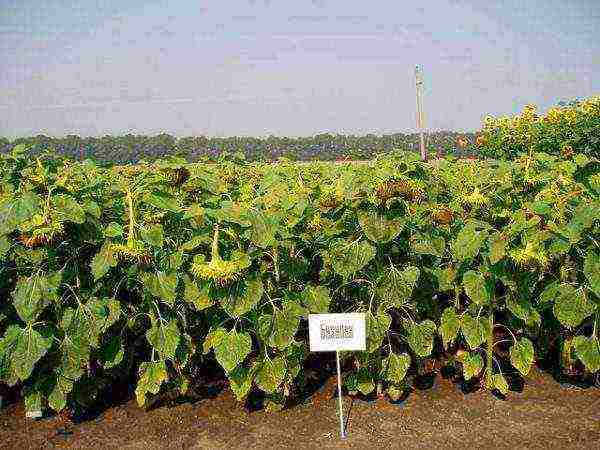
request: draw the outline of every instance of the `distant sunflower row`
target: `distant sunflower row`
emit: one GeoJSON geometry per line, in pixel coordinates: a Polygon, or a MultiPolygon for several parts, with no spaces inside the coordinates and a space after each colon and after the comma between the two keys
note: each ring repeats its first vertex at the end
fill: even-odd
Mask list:
{"type": "Polygon", "coordinates": [[[581,153],[595,157],[600,156],[600,96],[593,96],[583,100],[574,102],[567,106],[556,106],[549,109],[545,115],[538,115],[536,106],[531,104],[526,105],[520,114],[512,117],[503,117],[495,118],[489,115],[484,119],[483,127],[477,135],[476,144],[481,155],[500,159],[513,158],[520,154],[540,151],[569,158],[576,153],[581,153]]]}

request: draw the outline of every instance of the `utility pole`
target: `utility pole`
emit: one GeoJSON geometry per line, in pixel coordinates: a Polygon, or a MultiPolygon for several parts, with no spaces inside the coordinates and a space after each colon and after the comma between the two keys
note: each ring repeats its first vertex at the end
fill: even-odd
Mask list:
{"type": "Polygon", "coordinates": [[[417,107],[417,126],[419,133],[421,161],[427,161],[427,151],[425,147],[424,137],[423,130],[423,112],[422,97],[423,79],[421,67],[418,63],[415,67],[416,95],[417,107]]]}

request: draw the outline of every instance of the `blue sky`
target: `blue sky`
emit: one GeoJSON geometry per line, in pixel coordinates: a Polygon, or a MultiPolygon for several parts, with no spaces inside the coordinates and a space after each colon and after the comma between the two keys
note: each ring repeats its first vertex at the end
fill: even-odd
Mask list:
{"type": "Polygon", "coordinates": [[[596,0],[486,0],[357,1],[311,0],[181,1],[107,0],[81,1],[65,0],[0,0],[0,134],[10,138],[41,133],[52,135],[152,134],[166,132],[175,135],[268,135],[309,136],[320,132],[367,133],[412,132],[415,128],[414,64],[425,66],[425,126],[431,130],[449,129],[464,131],[477,129],[486,114],[501,115],[517,113],[525,103],[536,103],[543,111],[557,101],[600,94],[600,57],[600,1],[596,0]]]}

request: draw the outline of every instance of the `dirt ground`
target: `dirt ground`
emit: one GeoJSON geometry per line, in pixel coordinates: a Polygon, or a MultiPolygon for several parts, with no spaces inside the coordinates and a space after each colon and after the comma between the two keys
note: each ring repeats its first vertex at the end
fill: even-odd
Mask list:
{"type": "Polygon", "coordinates": [[[503,400],[483,391],[465,394],[451,381],[437,377],[434,386],[423,390],[416,389],[400,404],[392,404],[383,400],[371,403],[345,398],[345,410],[349,414],[347,438],[342,441],[339,437],[335,398],[319,401],[317,396],[298,406],[279,412],[248,412],[236,402],[227,388],[215,396],[196,401],[159,407],[146,412],[136,406],[133,400],[108,409],[95,418],[75,425],[65,425],[58,416],[35,421],[25,419],[22,404],[11,405],[0,413],[0,447],[13,450],[47,448],[118,449],[233,449],[390,448],[451,448],[490,449],[494,448],[529,449],[600,449],[600,389],[564,388],[549,376],[537,373],[527,381],[522,392],[512,392],[503,400]]]}

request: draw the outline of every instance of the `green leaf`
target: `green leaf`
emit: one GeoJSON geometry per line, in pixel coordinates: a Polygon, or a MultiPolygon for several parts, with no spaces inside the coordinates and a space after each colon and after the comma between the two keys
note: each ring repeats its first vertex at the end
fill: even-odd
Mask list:
{"type": "Polygon", "coordinates": [[[168,380],[168,374],[166,369],[166,365],[164,361],[158,361],[156,362],[145,362],[140,365],[140,377],[135,391],[137,402],[140,407],[144,407],[146,403],[146,394],[158,394],[163,383],[168,380]]]}
{"type": "Polygon", "coordinates": [[[434,339],[437,327],[436,327],[435,323],[429,320],[428,320],[415,324],[411,324],[407,327],[409,333],[407,339],[409,345],[416,355],[422,357],[426,357],[430,355],[433,349],[434,339]]]}
{"type": "Polygon", "coordinates": [[[39,212],[41,204],[40,197],[31,192],[25,192],[19,196],[0,203],[0,235],[7,235],[15,230],[23,222],[30,219],[35,213],[39,212]]]}
{"type": "Polygon", "coordinates": [[[102,364],[104,368],[109,369],[117,366],[123,361],[124,355],[124,348],[121,339],[119,335],[112,336],[100,350],[100,357],[102,364]]]}
{"type": "Polygon", "coordinates": [[[119,237],[123,236],[123,227],[119,224],[115,222],[111,222],[105,227],[104,232],[104,236],[110,238],[119,237]]]}
{"type": "Polygon", "coordinates": [[[58,283],[60,283],[61,274],[57,271],[58,281],[39,275],[33,275],[28,278],[22,278],[17,281],[15,288],[12,294],[13,298],[13,304],[20,318],[26,323],[34,323],[44,310],[52,301],[57,299],[56,292],[58,283]]]}
{"type": "Polygon", "coordinates": [[[376,292],[386,310],[393,307],[400,307],[406,305],[409,301],[420,275],[420,270],[416,267],[412,266],[408,266],[400,271],[393,265],[383,271],[385,272],[378,278],[376,285],[376,292]]]}
{"type": "Polygon", "coordinates": [[[470,349],[475,349],[485,341],[491,332],[488,320],[485,318],[475,318],[467,314],[462,316],[461,325],[461,330],[470,349]]]}
{"type": "Polygon", "coordinates": [[[374,257],[376,253],[375,248],[366,241],[354,242],[349,244],[344,241],[338,241],[330,249],[328,253],[328,260],[332,267],[334,272],[346,279],[353,275],[367,265],[374,257]]]}
{"type": "Polygon", "coordinates": [[[373,353],[379,349],[388,331],[391,324],[391,317],[385,313],[380,313],[375,317],[370,311],[366,316],[366,329],[367,333],[366,340],[366,351],[369,353],[373,353]]]}
{"type": "Polygon", "coordinates": [[[8,253],[11,247],[11,244],[8,239],[4,236],[0,236],[0,262],[4,260],[4,259],[8,253]]]}
{"type": "Polygon", "coordinates": [[[541,323],[541,317],[539,313],[529,301],[522,299],[516,300],[509,298],[506,304],[508,309],[517,317],[525,322],[529,326],[539,326],[541,323]]]}
{"type": "Polygon", "coordinates": [[[466,381],[468,381],[472,378],[480,373],[483,368],[484,363],[482,358],[480,354],[473,352],[466,353],[462,354],[459,359],[462,364],[463,368],[463,376],[466,381]]]}
{"type": "Polygon", "coordinates": [[[146,332],[146,337],[148,341],[158,353],[161,359],[175,360],[175,353],[179,344],[180,336],[180,331],[176,320],[172,320],[165,324],[162,320],[160,320],[153,323],[152,327],[146,332]]]}
{"type": "Polygon", "coordinates": [[[250,335],[246,333],[238,333],[233,329],[223,337],[215,347],[215,356],[220,365],[223,367],[226,372],[230,372],[242,362],[251,351],[252,347],[252,341],[250,335]]]}
{"type": "Polygon", "coordinates": [[[498,373],[493,375],[492,380],[494,388],[498,390],[501,394],[506,395],[507,395],[509,391],[509,387],[507,382],[505,378],[502,374],[498,373]]]}
{"type": "Polygon", "coordinates": [[[405,225],[404,221],[398,219],[394,220],[387,219],[375,212],[370,212],[361,211],[357,212],[359,224],[366,236],[373,242],[382,244],[390,241],[399,235],[405,225]]]}
{"type": "Polygon", "coordinates": [[[33,371],[35,365],[48,351],[52,344],[52,340],[43,336],[32,328],[28,327],[20,331],[13,353],[12,367],[16,375],[23,381],[27,380],[33,371]]]}
{"type": "Polygon", "coordinates": [[[440,237],[434,237],[424,234],[415,234],[411,235],[409,243],[412,251],[418,254],[432,255],[440,258],[443,257],[446,245],[444,238],[440,237]]]}
{"type": "Polygon", "coordinates": [[[477,231],[475,225],[471,224],[467,224],[458,234],[455,241],[451,244],[452,253],[456,261],[472,260],[476,257],[483,243],[487,237],[487,231],[477,231]]]}
{"type": "Polygon", "coordinates": [[[278,224],[276,218],[273,216],[264,214],[261,210],[253,209],[248,213],[247,217],[251,225],[250,232],[250,240],[259,247],[264,248],[277,246],[276,233],[278,229],[278,224]]]}
{"type": "Polygon", "coordinates": [[[577,336],[573,338],[573,345],[577,356],[585,366],[588,371],[592,373],[598,372],[600,369],[600,343],[597,338],[593,337],[577,336]]]}
{"type": "Polygon", "coordinates": [[[164,235],[163,226],[160,224],[156,224],[142,228],[140,235],[143,241],[149,245],[155,247],[162,248],[164,241],[164,235]]]}
{"type": "Polygon", "coordinates": [[[184,293],[184,299],[189,303],[193,304],[197,311],[201,311],[214,305],[214,303],[209,294],[209,289],[208,285],[201,289],[198,286],[187,274],[183,277],[185,286],[184,293]]]}
{"type": "Polygon", "coordinates": [[[230,386],[237,400],[242,401],[249,393],[254,379],[254,375],[256,371],[254,367],[250,369],[241,365],[227,374],[227,376],[230,382],[230,386]]]}
{"type": "Polygon", "coordinates": [[[110,250],[109,246],[105,244],[100,250],[92,259],[90,266],[94,280],[96,281],[103,277],[111,268],[117,266],[117,261],[113,254],[110,250]]]}
{"type": "Polygon", "coordinates": [[[454,283],[456,275],[456,269],[453,267],[449,267],[445,268],[438,268],[434,269],[434,273],[437,279],[438,283],[438,288],[440,292],[448,291],[454,289],[454,283]]]}
{"type": "Polygon", "coordinates": [[[391,353],[382,361],[383,373],[385,380],[394,383],[400,383],[404,380],[411,363],[411,359],[409,355],[405,353],[399,355],[395,353],[391,353]]]}
{"type": "Polygon", "coordinates": [[[360,392],[364,395],[368,395],[375,390],[375,385],[373,380],[373,376],[367,368],[364,367],[358,370],[357,377],[357,387],[360,392]]]}
{"type": "Polygon", "coordinates": [[[281,350],[284,349],[292,343],[294,336],[297,331],[299,323],[299,317],[294,312],[293,310],[288,307],[280,311],[275,311],[273,331],[270,337],[269,342],[270,345],[281,350]]]}
{"type": "Polygon", "coordinates": [[[303,303],[308,308],[311,313],[326,313],[329,311],[329,307],[331,300],[329,290],[326,286],[319,286],[307,285],[302,294],[303,303]]]}
{"type": "Polygon", "coordinates": [[[582,289],[575,289],[575,287],[569,284],[561,284],[558,290],[553,309],[555,317],[565,326],[572,329],[580,325],[584,319],[591,315],[595,311],[596,307],[592,302],[590,302],[582,289]]]}
{"type": "Polygon", "coordinates": [[[504,258],[506,252],[506,248],[507,240],[503,239],[500,233],[495,233],[490,236],[489,244],[490,246],[489,258],[491,264],[495,264],[504,258]]]}
{"type": "Polygon", "coordinates": [[[510,356],[511,364],[524,376],[528,375],[534,360],[534,348],[532,342],[526,338],[521,338],[510,348],[510,356]]]}
{"type": "Polygon", "coordinates": [[[176,273],[169,274],[159,271],[154,274],[145,273],[142,279],[144,285],[151,295],[160,299],[170,306],[173,307],[176,299],[176,290],[178,282],[178,277],[176,273]]]}
{"type": "Polygon", "coordinates": [[[227,334],[227,330],[223,328],[218,328],[210,331],[205,338],[203,344],[203,353],[206,354],[212,349],[219,345],[224,338],[227,334]]]}
{"type": "Polygon", "coordinates": [[[264,292],[263,284],[260,278],[250,278],[245,284],[230,288],[228,296],[221,300],[221,303],[226,311],[232,316],[239,317],[252,310],[255,306],[259,304],[264,292]]]}
{"type": "Polygon", "coordinates": [[[268,357],[258,364],[255,379],[257,386],[266,393],[275,393],[283,381],[286,373],[286,365],[284,357],[278,357],[271,360],[268,357]]]}
{"type": "Polygon", "coordinates": [[[597,253],[590,249],[587,254],[584,263],[584,273],[588,282],[590,288],[596,295],[600,297],[600,254],[597,253]]]}
{"type": "Polygon", "coordinates": [[[53,205],[59,217],[64,221],[69,221],[74,223],[81,224],[85,222],[85,211],[73,198],[67,195],[59,194],[52,198],[53,205]]]}
{"type": "Polygon", "coordinates": [[[440,324],[440,330],[444,346],[447,347],[451,342],[455,340],[460,330],[461,324],[461,320],[454,307],[447,307],[442,314],[440,324]]]}
{"type": "Polygon", "coordinates": [[[6,381],[12,376],[12,370],[11,366],[14,352],[22,330],[17,325],[11,325],[6,330],[4,335],[0,341],[0,381],[6,381]]]}
{"type": "Polygon", "coordinates": [[[173,197],[166,193],[161,192],[159,193],[155,193],[144,195],[143,199],[146,203],[160,210],[164,210],[176,213],[182,212],[179,202],[177,198],[173,197]]]}
{"type": "Polygon", "coordinates": [[[471,300],[477,305],[481,306],[489,302],[490,298],[486,286],[486,282],[484,277],[481,273],[473,271],[467,271],[463,276],[463,285],[466,293],[471,300]]]}

